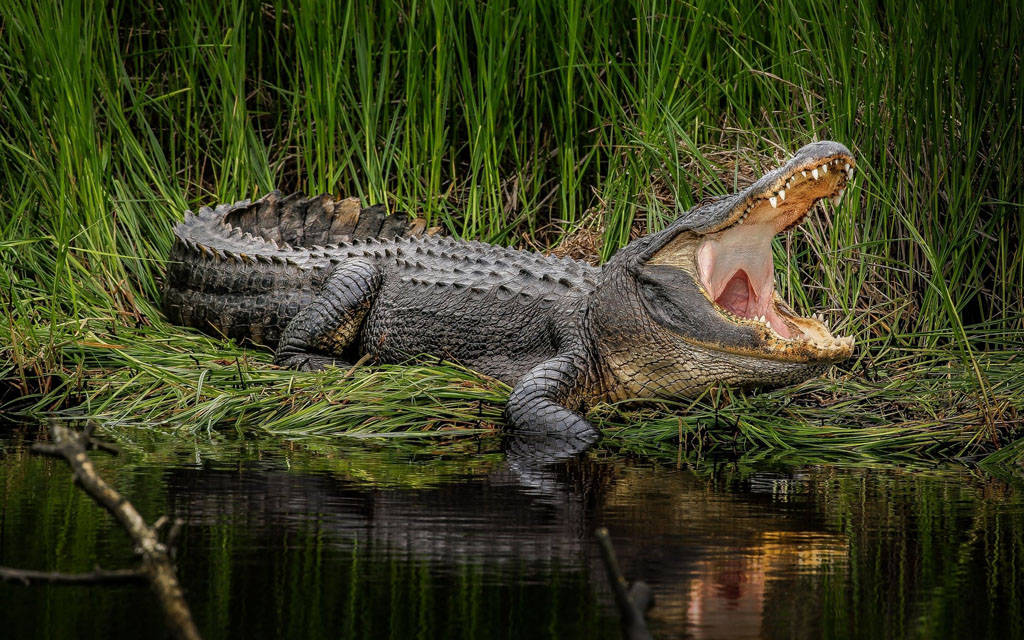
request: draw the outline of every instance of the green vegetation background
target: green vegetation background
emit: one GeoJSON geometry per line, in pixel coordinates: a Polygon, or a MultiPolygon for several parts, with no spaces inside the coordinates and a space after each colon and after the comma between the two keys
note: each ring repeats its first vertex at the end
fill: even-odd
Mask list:
{"type": "Polygon", "coordinates": [[[914,3],[728,2],[408,2],[404,3],[234,2],[186,3],[0,2],[0,408],[4,413],[93,415],[108,424],[299,435],[391,434],[445,438],[494,428],[507,388],[451,366],[372,367],[304,375],[270,368],[270,354],[168,325],[159,312],[160,284],[173,225],[187,208],[260,195],[274,189],[353,195],[428,219],[458,236],[605,258],[635,234],[660,227],[703,197],[743,186],[807,141],[829,138],[846,143],[858,157],[859,171],[841,207],[822,206],[812,221],[775,245],[781,292],[801,310],[822,310],[838,330],[858,337],[857,356],[822,379],[756,397],[715,388],[692,403],[599,407],[591,414],[618,447],[667,455],[725,447],[757,456],[789,451],[817,458],[969,457],[994,462],[1024,459],[1018,415],[1024,405],[1024,257],[1018,239],[1024,226],[1024,108],[1020,105],[1022,9],[1017,3],[956,3],[932,14],[914,3]]]}

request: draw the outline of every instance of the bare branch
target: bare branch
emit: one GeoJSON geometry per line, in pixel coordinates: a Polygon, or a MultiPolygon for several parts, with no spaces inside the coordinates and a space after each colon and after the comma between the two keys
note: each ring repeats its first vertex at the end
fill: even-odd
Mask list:
{"type": "Polygon", "coordinates": [[[651,589],[644,583],[639,581],[630,588],[619,567],[607,528],[601,527],[595,533],[599,543],[608,578],[621,619],[623,635],[627,640],[652,640],[643,614],[652,602],[651,589]]]}
{"type": "Polygon", "coordinates": [[[97,569],[93,572],[81,573],[70,573],[24,570],[5,567],[0,567],[0,580],[7,581],[17,581],[28,587],[31,583],[42,583],[72,585],[95,584],[103,583],[110,584],[117,584],[146,582],[149,577],[138,569],[110,570],[97,569]]]}
{"type": "Polygon", "coordinates": [[[177,579],[167,546],[159,540],[157,528],[149,526],[132,504],[98,475],[87,453],[88,447],[117,452],[115,448],[92,438],[92,426],[83,432],[75,432],[55,422],[49,426],[53,444],[34,444],[31,450],[46,455],[63,457],[71,467],[76,481],[91,498],[113,515],[132,540],[136,552],[140,557],[141,565],[137,573],[146,577],[162,606],[168,625],[175,637],[181,640],[200,640],[200,635],[195,625],[177,579]]]}
{"type": "Polygon", "coordinates": [[[171,528],[168,533],[166,539],[166,544],[171,554],[173,555],[176,548],[177,540],[182,530],[184,520],[180,518],[176,518],[173,522],[171,528]]]}

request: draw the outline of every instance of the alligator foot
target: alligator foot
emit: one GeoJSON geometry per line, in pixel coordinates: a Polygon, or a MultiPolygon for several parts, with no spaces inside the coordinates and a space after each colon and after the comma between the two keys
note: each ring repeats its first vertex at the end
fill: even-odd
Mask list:
{"type": "Polygon", "coordinates": [[[277,365],[302,371],[319,371],[328,367],[349,368],[353,365],[345,360],[322,355],[303,353],[295,353],[277,361],[277,365]]]}
{"type": "Polygon", "coordinates": [[[581,358],[577,354],[566,353],[541,363],[520,379],[514,388],[505,409],[505,415],[511,432],[505,446],[511,458],[542,463],[548,463],[567,459],[587,449],[600,438],[600,432],[576,411],[580,402],[573,400],[582,375],[581,358]]]}
{"type": "Polygon", "coordinates": [[[275,356],[275,364],[306,371],[323,369],[328,366],[352,366],[348,363],[333,355],[343,353],[359,335],[360,327],[375,294],[380,285],[380,274],[378,268],[367,260],[352,260],[334,269],[328,276],[316,297],[291,320],[283,332],[275,356]]]}

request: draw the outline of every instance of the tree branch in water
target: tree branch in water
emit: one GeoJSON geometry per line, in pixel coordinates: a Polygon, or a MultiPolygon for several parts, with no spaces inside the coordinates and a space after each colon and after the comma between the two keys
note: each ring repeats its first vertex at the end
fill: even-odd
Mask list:
{"type": "Polygon", "coordinates": [[[80,573],[70,573],[24,570],[0,567],[0,580],[12,582],[20,582],[26,586],[36,583],[63,584],[67,585],[110,584],[138,583],[147,581],[147,576],[137,569],[113,570],[104,570],[98,568],[92,572],[80,573]]]}
{"type": "Polygon", "coordinates": [[[74,479],[91,498],[113,515],[132,540],[136,554],[140,557],[140,568],[132,570],[97,570],[91,573],[71,574],[17,570],[6,568],[0,569],[0,577],[6,580],[19,580],[26,584],[39,581],[69,584],[88,584],[147,580],[157,596],[165,615],[168,626],[178,640],[201,640],[183,595],[171,558],[171,547],[180,530],[182,521],[177,519],[173,524],[166,543],[160,542],[158,531],[168,520],[164,516],[153,526],[149,526],[132,504],[98,475],[87,453],[87,449],[100,449],[117,454],[117,449],[92,437],[93,426],[80,433],[56,423],[50,423],[51,444],[36,443],[32,448],[33,452],[65,459],[72,469],[74,479]]]}
{"type": "Polygon", "coordinates": [[[599,543],[601,553],[617,607],[620,614],[623,636],[627,640],[652,640],[644,615],[652,603],[652,592],[647,584],[639,580],[630,587],[620,570],[607,528],[601,527],[595,533],[599,543]]]}

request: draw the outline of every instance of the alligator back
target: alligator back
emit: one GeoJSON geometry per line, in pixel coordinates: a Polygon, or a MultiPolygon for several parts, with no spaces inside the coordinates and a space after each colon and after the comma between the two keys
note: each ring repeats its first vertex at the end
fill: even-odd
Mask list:
{"type": "Polygon", "coordinates": [[[586,263],[492,245],[435,236],[422,220],[399,215],[387,216],[382,207],[359,208],[357,199],[336,201],[328,196],[309,198],[272,193],[262,199],[202,209],[174,228],[176,242],[171,253],[164,295],[164,308],[171,322],[197,327],[211,333],[274,347],[288,323],[315,300],[335,267],[357,258],[372,265],[384,276],[353,347],[361,353],[369,353],[381,362],[399,362],[417,353],[433,354],[510,381],[537,363],[551,356],[561,334],[574,326],[583,299],[593,288],[599,270],[586,263]]]}

